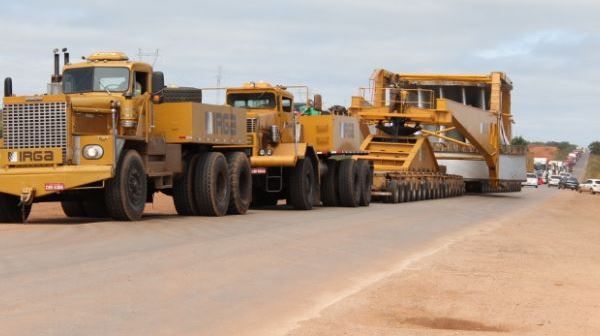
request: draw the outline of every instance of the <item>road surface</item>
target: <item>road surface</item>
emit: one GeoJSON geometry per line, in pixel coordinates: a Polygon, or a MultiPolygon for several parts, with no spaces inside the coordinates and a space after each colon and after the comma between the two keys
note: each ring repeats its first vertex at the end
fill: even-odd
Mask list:
{"type": "Polygon", "coordinates": [[[474,196],[393,205],[375,204],[368,208],[324,208],[303,212],[286,209],[252,210],[248,215],[213,218],[152,215],[137,223],[66,221],[54,205],[35,206],[32,223],[24,225],[0,225],[0,335],[279,335],[293,329],[298,321],[313,317],[328,305],[365,287],[389,273],[396,271],[409,259],[436,249],[464,232],[503,217],[507,213],[524,210],[547,199],[552,191],[527,189],[521,193],[474,196]],[[52,218],[41,218],[39,209],[44,209],[52,218]]]}

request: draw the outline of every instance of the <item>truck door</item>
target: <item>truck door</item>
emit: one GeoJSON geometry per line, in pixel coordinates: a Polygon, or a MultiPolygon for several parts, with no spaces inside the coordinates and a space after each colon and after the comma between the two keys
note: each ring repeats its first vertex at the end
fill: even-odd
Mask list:
{"type": "Polygon", "coordinates": [[[133,78],[133,105],[136,110],[139,119],[136,135],[139,136],[145,136],[150,132],[147,128],[151,123],[152,117],[150,109],[149,74],[148,72],[139,71],[135,71],[133,78]]]}
{"type": "Polygon", "coordinates": [[[281,130],[282,134],[282,140],[285,142],[293,142],[293,132],[294,128],[293,121],[294,123],[293,108],[293,102],[291,98],[285,97],[281,97],[281,114],[283,129],[281,130]]]}

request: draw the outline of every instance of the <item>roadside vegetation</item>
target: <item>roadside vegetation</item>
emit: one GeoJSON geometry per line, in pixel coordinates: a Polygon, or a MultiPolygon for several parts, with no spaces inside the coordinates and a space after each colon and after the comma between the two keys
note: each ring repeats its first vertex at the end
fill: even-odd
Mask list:
{"type": "Polygon", "coordinates": [[[600,141],[596,141],[589,145],[588,147],[590,151],[590,155],[586,169],[585,177],[586,179],[591,178],[600,178],[600,141]]]}
{"type": "MultiPolygon", "coordinates": [[[[514,145],[535,145],[555,147],[559,149],[556,154],[556,160],[564,160],[567,158],[568,154],[575,150],[578,146],[567,141],[548,141],[544,142],[540,141],[531,142],[527,140],[521,136],[517,136],[512,139],[511,144],[514,145]]],[[[597,144],[600,150],[600,143],[597,144]]]]}

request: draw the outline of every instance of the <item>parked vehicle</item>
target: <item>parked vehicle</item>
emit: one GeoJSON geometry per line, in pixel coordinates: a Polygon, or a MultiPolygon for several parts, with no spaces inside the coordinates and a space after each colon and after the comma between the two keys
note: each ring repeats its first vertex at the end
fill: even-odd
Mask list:
{"type": "Polygon", "coordinates": [[[526,181],[522,182],[522,186],[526,186],[538,188],[539,180],[535,173],[527,173],[526,176],[526,181]]]}
{"type": "Polygon", "coordinates": [[[564,189],[577,190],[579,186],[579,184],[578,180],[574,177],[568,177],[564,178],[559,182],[558,189],[564,189]]]}
{"type": "Polygon", "coordinates": [[[561,179],[562,178],[558,175],[551,175],[548,182],[548,187],[552,187],[552,186],[556,187],[558,186],[561,179]]]}
{"type": "Polygon", "coordinates": [[[578,190],[580,193],[585,192],[589,192],[594,195],[597,193],[600,193],[600,179],[587,179],[585,182],[580,185],[578,190]]]}

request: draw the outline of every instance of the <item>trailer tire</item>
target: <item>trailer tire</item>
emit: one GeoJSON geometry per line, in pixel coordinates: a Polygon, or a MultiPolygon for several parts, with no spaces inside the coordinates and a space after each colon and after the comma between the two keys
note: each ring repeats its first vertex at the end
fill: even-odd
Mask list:
{"type": "Polygon", "coordinates": [[[339,205],[338,186],[338,181],[339,160],[328,159],[326,165],[327,163],[327,172],[322,179],[321,184],[321,194],[322,202],[323,206],[334,207],[339,205]]]}
{"type": "Polygon", "coordinates": [[[347,207],[355,207],[359,206],[360,202],[361,189],[360,182],[360,176],[354,160],[351,159],[341,160],[338,179],[339,183],[339,187],[340,205],[347,207]]]}
{"type": "Polygon", "coordinates": [[[196,204],[199,215],[208,216],[222,216],[226,214],[229,207],[230,197],[230,183],[229,172],[226,159],[222,153],[216,152],[208,152],[202,154],[196,166],[196,170],[194,178],[194,192],[196,204]]]}
{"type": "Polygon", "coordinates": [[[229,167],[230,172],[229,173],[230,179],[231,197],[227,213],[232,214],[246,214],[252,200],[252,179],[250,162],[245,154],[241,152],[233,152],[227,154],[226,157],[229,167]]]}
{"type": "Polygon", "coordinates": [[[26,221],[30,214],[31,210],[31,205],[25,206],[19,206],[20,201],[19,197],[11,195],[4,194],[0,194],[0,223],[22,223],[26,221]]]}
{"type": "Polygon", "coordinates": [[[182,216],[193,216],[198,215],[198,211],[196,205],[194,197],[194,176],[196,168],[200,155],[198,154],[194,154],[183,161],[183,169],[181,174],[174,179],[172,191],[174,204],[178,214],[182,216]]]}
{"type": "Polygon", "coordinates": [[[66,216],[71,218],[78,217],[86,217],[86,213],[82,201],[61,201],[61,207],[63,211],[66,216]]]}
{"type": "Polygon", "coordinates": [[[313,206],[314,196],[315,177],[312,163],[309,158],[307,158],[298,160],[290,175],[289,184],[290,193],[289,204],[297,210],[311,210],[313,206]]]}
{"type": "Polygon", "coordinates": [[[359,173],[360,183],[361,188],[360,193],[359,206],[369,206],[371,202],[371,193],[373,174],[368,162],[364,160],[358,160],[355,164],[357,169],[359,173]]]}
{"type": "Polygon", "coordinates": [[[114,178],[107,181],[105,195],[105,201],[108,213],[113,219],[121,221],[133,221],[141,219],[146,202],[147,194],[147,179],[142,158],[136,150],[126,150],[122,155],[122,157],[117,166],[114,178]]]}
{"type": "Polygon", "coordinates": [[[388,190],[386,190],[392,194],[388,196],[386,198],[386,203],[396,204],[399,203],[400,199],[400,187],[397,182],[396,180],[391,180],[388,186],[388,190]]]}

